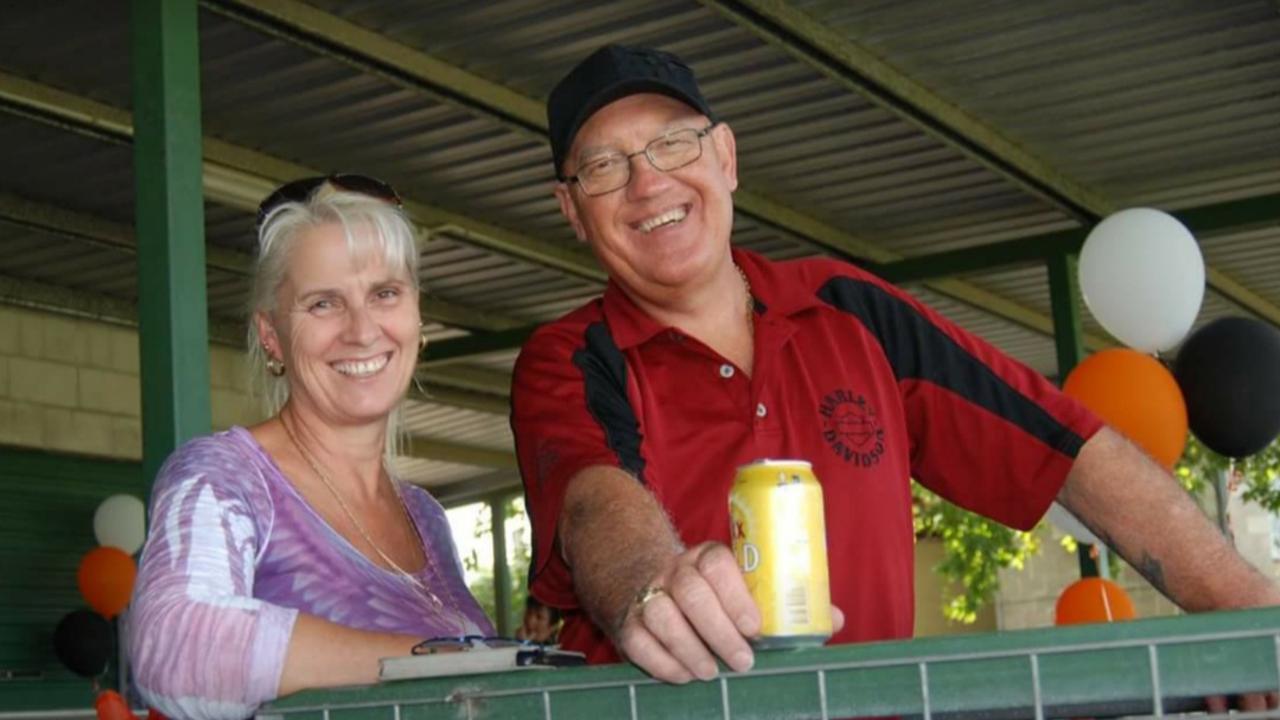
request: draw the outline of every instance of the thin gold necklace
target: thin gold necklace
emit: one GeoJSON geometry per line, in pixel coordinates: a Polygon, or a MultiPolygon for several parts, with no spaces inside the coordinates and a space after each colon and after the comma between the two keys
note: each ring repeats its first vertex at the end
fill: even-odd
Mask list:
{"type": "MultiPolygon", "coordinates": [[[[374,540],[346,503],[315,457],[302,445],[281,412],[280,422],[293,445],[337,502],[348,519],[355,527],[365,541],[385,563],[417,589],[438,609],[444,609],[444,604],[439,597],[417,578],[400,567],[374,540]]],[[[391,480],[393,489],[407,526],[415,538],[419,536],[408,510],[407,505],[395,484],[391,480]]],[[[424,567],[430,567],[430,560],[425,548],[422,548],[424,567]]]]}
{"type": "Polygon", "coordinates": [[[753,320],[754,306],[754,301],[750,282],[741,266],[735,263],[734,266],[737,271],[742,282],[746,297],[746,317],[749,334],[754,335],[754,324],[753,320]]]}

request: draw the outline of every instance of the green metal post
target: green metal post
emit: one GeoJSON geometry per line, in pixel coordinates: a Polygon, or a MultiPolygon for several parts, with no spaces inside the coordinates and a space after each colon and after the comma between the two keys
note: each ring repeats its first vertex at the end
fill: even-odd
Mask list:
{"type": "Polygon", "coordinates": [[[509,636],[513,629],[511,625],[511,603],[510,572],[507,555],[505,528],[505,511],[511,496],[506,494],[492,496],[488,502],[491,518],[494,570],[495,624],[497,633],[501,636],[509,636]]]}
{"type": "Polygon", "coordinates": [[[138,261],[140,362],[144,476],[150,484],[164,459],[184,440],[210,432],[209,368],[203,206],[197,0],[134,0],[132,4],[132,36],[134,159],[138,261]]]}
{"type": "MultiPolygon", "coordinates": [[[[1070,371],[1084,359],[1084,346],[1080,310],[1080,293],[1077,275],[1077,259],[1075,255],[1063,253],[1050,257],[1047,262],[1060,384],[1064,382],[1070,371]]],[[[1082,544],[1077,548],[1081,577],[1095,577],[1099,575],[1099,567],[1092,555],[1092,545],[1082,544]]]]}

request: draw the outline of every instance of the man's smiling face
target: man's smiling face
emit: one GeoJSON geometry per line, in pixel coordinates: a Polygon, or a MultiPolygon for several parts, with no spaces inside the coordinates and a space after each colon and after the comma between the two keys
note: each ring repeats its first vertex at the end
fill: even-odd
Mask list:
{"type": "MultiPolygon", "coordinates": [[[[711,277],[728,255],[733,216],[731,193],[737,187],[735,146],[731,130],[722,123],[701,139],[702,155],[696,162],[669,172],[658,171],[642,153],[631,159],[631,182],[616,191],[593,197],[573,183],[560,184],[556,191],[562,209],[580,239],[587,241],[608,272],[630,291],[656,299],[711,277]]],[[[658,94],[635,94],[616,100],[593,114],[576,135],[563,170],[571,176],[592,159],[611,153],[633,154],[661,135],[679,129],[705,129],[709,119],[680,101],[658,94]]]]}

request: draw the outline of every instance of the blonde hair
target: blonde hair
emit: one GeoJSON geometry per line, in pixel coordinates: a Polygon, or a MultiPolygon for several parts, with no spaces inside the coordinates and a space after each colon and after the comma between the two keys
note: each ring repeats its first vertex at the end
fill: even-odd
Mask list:
{"type": "MultiPolygon", "coordinates": [[[[260,223],[248,310],[247,347],[251,389],[268,416],[276,416],[288,400],[289,386],[286,377],[276,377],[267,371],[268,356],[258,334],[256,316],[260,313],[271,314],[276,308],[276,294],[284,279],[291,250],[301,233],[318,226],[337,224],[343,228],[348,250],[353,257],[364,258],[379,252],[387,268],[402,267],[410,280],[416,297],[419,288],[419,259],[413,227],[401,210],[385,200],[360,193],[347,191],[325,181],[303,202],[286,202],[273,209],[260,223]],[[353,232],[370,228],[374,232],[353,232]]],[[[389,414],[386,432],[388,461],[396,454],[401,445],[401,403],[389,414]]]]}

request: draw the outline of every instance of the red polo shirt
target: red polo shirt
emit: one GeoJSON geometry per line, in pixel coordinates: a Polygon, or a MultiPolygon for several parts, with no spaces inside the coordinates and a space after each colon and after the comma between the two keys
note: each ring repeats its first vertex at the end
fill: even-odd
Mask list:
{"type": "Polygon", "coordinates": [[[685,544],[730,540],[727,498],[736,467],[759,458],[809,459],[823,487],[833,601],[848,618],[834,643],[910,637],[913,627],[913,535],[909,481],[912,477],[956,504],[1018,528],[1032,527],[1055,497],[1079,449],[1102,422],[1042,378],[897,289],[853,266],[825,258],[776,263],[736,249],[733,258],[747,274],[755,300],[754,373],[750,377],[699,341],[653,321],[611,282],[603,296],[537,331],[523,348],[514,372],[512,422],[533,530],[532,593],[545,603],[567,610],[561,641],[566,647],[585,651],[593,662],[617,661],[617,654],[578,606],[569,572],[556,546],[556,529],[568,480],[590,465],[610,465],[625,469],[646,485],[668,512],[685,544]]]}

